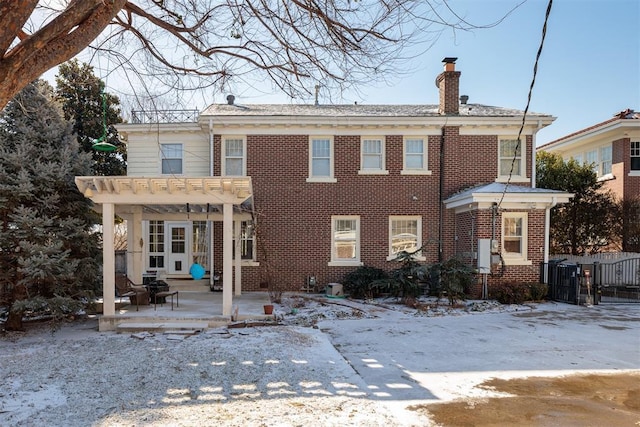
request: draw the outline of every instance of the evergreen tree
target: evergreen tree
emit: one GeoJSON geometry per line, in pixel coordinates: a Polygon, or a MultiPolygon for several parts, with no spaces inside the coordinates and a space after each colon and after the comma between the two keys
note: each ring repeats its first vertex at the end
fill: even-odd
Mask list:
{"type": "Polygon", "coordinates": [[[99,78],[94,75],[93,67],[74,59],[59,66],[59,73],[56,77],[56,94],[62,105],[65,119],[71,121],[79,143],[82,150],[92,154],[93,163],[91,175],[109,176],[126,174],[126,148],[124,143],[119,139],[117,131],[113,124],[122,123],[119,107],[119,101],[116,96],[103,92],[105,85],[99,78]],[[104,120],[106,120],[106,142],[118,147],[116,151],[112,152],[97,151],[92,148],[94,141],[104,134],[104,120]]]}
{"type": "Polygon", "coordinates": [[[566,162],[559,154],[544,152],[538,152],[536,159],[536,187],[565,191],[574,193],[574,197],[567,203],[553,208],[551,212],[550,237],[551,251],[555,253],[569,253],[575,255],[580,255],[596,253],[605,248],[619,244],[621,227],[619,206],[611,192],[602,188],[603,183],[598,180],[591,164],[580,164],[572,159],[566,162]]]}
{"type": "Polygon", "coordinates": [[[12,330],[21,330],[23,314],[30,311],[47,312],[57,318],[70,313],[81,306],[80,301],[89,299],[99,287],[100,262],[99,235],[93,231],[98,218],[91,208],[91,202],[80,193],[74,183],[74,176],[90,174],[90,156],[80,151],[70,123],[63,120],[55,106],[43,93],[43,85],[36,82],[28,86],[10,102],[0,118],[0,305],[10,309],[5,328],[12,330]]]}

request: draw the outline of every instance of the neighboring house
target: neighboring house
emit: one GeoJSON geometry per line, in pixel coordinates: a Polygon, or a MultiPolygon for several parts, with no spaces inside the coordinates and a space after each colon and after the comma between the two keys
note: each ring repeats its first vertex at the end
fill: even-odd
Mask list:
{"type": "Polygon", "coordinates": [[[573,159],[582,164],[593,164],[594,170],[600,180],[604,181],[604,187],[612,190],[619,199],[631,199],[635,197],[640,197],[640,114],[628,109],[617,114],[612,118],[538,147],[538,151],[545,151],[559,154],[566,160],[573,159]]]}
{"type": "MultiPolygon", "coordinates": [[[[364,264],[389,270],[398,267],[394,260],[399,251],[422,249],[417,258],[431,264],[458,255],[475,267],[481,238],[481,260],[491,251],[488,280],[538,281],[540,265],[548,256],[549,210],[557,203],[567,202],[572,194],[535,188],[535,134],[554,120],[550,115],[528,113],[519,144],[517,139],[523,120],[523,111],[467,103],[468,96],[459,97],[460,72],[455,70],[455,58],[444,58],[445,70],[436,79],[441,101],[436,105],[240,105],[229,95],[227,104],[209,106],[193,120],[159,120],[156,113],[135,116],[139,119],[117,127],[128,143],[128,177],[76,177],[78,188],[102,210],[105,236],[110,234],[115,213],[129,221],[128,272],[135,281],[140,281],[144,272],[161,270],[169,277],[186,277],[194,261],[211,270],[223,270],[223,315],[231,314],[232,290],[264,290],[267,285],[298,291],[312,275],[321,284],[341,281],[345,274],[364,264]]],[[[113,250],[105,240],[104,259],[105,314],[114,314],[107,299],[113,287],[113,250]]]]}

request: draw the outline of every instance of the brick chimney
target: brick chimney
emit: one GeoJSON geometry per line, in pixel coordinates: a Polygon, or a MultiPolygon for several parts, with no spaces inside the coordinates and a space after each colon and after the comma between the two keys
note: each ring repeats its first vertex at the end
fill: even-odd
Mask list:
{"type": "Polygon", "coordinates": [[[461,73],[460,71],[455,71],[455,62],[458,58],[450,57],[443,58],[444,70],[436,79],[436,85],[439,89],[439,114],[450,115],[455,115],[459,114],[459,80],[461,73]]]}

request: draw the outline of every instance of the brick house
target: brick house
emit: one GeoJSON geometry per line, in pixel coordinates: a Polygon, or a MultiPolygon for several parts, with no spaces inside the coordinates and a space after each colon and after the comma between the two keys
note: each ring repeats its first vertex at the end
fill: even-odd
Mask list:
{"type": "Polygon", "coordinates": [[[600,180],[604,181],[604,187],[613,191],[619,199],[625,199],[640,197],[640,114],[628,109],[618,113],[612,118],[538,147],[538,150],[560,154],[566,161],[572,158],[581,163],[588,163],[593,164],[594,170],[600,180]]]}
{"type": "MultiPolygon", "coordinates": [[[[460,255],[474,266],[490,252],[490,265],[483,269],[490,284],[496,280],[538,281],[540,263],[548,257],[549,208],[569,200],[570,193],[535,188],[535,133],[554,122],[553,116],[529,113],[522,129],[521,144],[517,139],[522,123],[523,111],[467,103],[468,97],[459,96],[460,72],[455,70],[455,58],[444,58],[445,69],[437,78],[439,105],[242,105],[229,95],[227,103],[211,105],[191,120],[160,120],[156,112],[119,126],[119,131],[128,142],[128,175],[124,177],[76,177],[77,187],[101,209],[107,234],[114,213],[128,220],[128,272],[137,281],[145,271],[161,270],[169,277],[186,277],[194,261],[211,270],[223,270],[223,315],[231,312],[232,291],[260,291],[270,281],[285,290],[299,290],[311,275],[321,284],[341,281],[345,274],[361,265],[393,270],[397,251],[422,248],[419,259],[429,264],[460,255]]],[[[110,249],[105,241],[105,296],[111,290],[110,249]]]]}
{"type": "MultiPolygon", "coordinates": [[[[582,164],[592,164],[598,179],[603,182],[603,189],[611,190],[619,200],[628,202],[635,201],[636,205],[640,200],[640,115],[629,108],[616,114],[612,118],[538,147],[538,150],[560,154],[564,160],[568,160],[572,158],[582,164]]],[[[630,209],[623,217],[622,246],[625,251],[637,251],[640,246],[638,240],[638,220],[634,221],[634,210],[630,209]]]]}

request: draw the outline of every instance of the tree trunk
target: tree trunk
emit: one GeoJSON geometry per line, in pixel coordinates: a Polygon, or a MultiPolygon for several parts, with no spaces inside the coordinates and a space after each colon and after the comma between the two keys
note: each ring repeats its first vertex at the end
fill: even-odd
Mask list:
{"type": "Polygon", "coordinates": [[[18,312],[11,310],[9,310],[8,318],[5,324],[5,329],[8,331],[24,331],[22,320],[23,316],[23,311],[18,312]]]}

